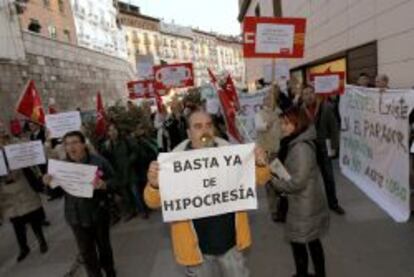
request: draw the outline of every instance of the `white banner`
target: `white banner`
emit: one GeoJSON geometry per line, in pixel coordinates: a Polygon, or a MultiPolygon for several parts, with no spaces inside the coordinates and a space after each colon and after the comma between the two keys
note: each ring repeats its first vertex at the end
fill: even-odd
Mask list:
{"type": "Polygon", "coordinates": [[[237,145],[169,153],[161,153],[158,158],[160,166],[160,174],[159,178],[163,217],[165,222],[186,220],[213,216],[232,212],[257,209],[257,201],[255,173],[254,143],[244,145],[237,145]]]}
{"type": "Polygon", "coordinates": [[[0,149],[0,176],[4,176],[8,174],[8,170],[6,165],[3,152],[1,148],[0,149]]]}
{"type": "Polygon", "coordinates": [[[54,188],[59,186],[68,193],[76,197],[87,198],[92,198],[94,190],[93,182],[96,176],[97,170],[97,166],[81,164],[66,162],[50,159],[48,163],[48,174],[52,176],[51,187],[54,188]]]}
{"type": "Polygon", "coordinates": [[[80,112],[74,111],[75,112],[70,112],[46,115],[45,119],[47,128],[50,133],[50,138],[60,138],[64,136],[67,132],[74,131],[79,131],[82,125],[81,120],[80,112]]]}
{"type": "Polygon", "coordinates": [[[348,86],[347,85],[345,95],[341,97],[340,106],[342,125],[340,155],[340,163],[342,172],[383,209],[397,222],[405,222],[410,218],[409,151],[409,124],[408,120],[409,114],[414,106],[414,92],[409,90],[388,90],[382,94],[376,89],[348,86]]]}
{"type": "Polygon", "coordinates": [[[8,145],[4,147],[6,156],[10,170],[15,170],[17,169],[29,167],[46,163],[46,160],[43,146],[41,141],[40,140],[34,141],[23,143],[8,145]]]}

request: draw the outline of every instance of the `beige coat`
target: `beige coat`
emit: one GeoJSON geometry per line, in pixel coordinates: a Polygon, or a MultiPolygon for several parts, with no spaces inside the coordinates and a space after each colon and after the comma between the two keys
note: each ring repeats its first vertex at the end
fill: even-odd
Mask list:
{"type": "Polygon", "coordinates": [[[0,209],[4,217],[13,218],[25,215],[38,209],[42,206],[41,201],[39,194],[34,191],[31,187],[23,174],[23,170],[18,170],[11,173],[11,176],[15,182],[8,184],[6,184],[3,180],[0,186],[0,209]]]}
{"type": "Polygon", "coordinates": [[[260,146],[269,154],[273,154],[279,151],[281,136],[281,130],[280,123],[279,114],[278,110],[273,111],[265,109],[262,109],[257,115],[255,120],[256,122],[257,138],[256,143],[260,146]],[[266,125],[266,128],[261,128],[257,125],[262,125],[266,125]],[[258,124],[257,121],[261,121],[262,124],[258,124]]]}

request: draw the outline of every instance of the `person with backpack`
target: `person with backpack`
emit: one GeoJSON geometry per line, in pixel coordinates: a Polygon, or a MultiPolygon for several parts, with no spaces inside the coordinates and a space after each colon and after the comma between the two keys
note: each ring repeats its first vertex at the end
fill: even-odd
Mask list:
{"type": "Polygon", "coordinates": [[[315,125],[317,133],[317,154],[318,162],[323,178],[326,192],[328,199],[329,208],[338,215],[344,215],[345,211],[339,204],[336,192],[336,185],[333,168],[332,161],[339,153],[339,126],[334,105],[328,98],[326,99],[322,96],[318,96],[316,95],[312,86],[307,86],[303,92],[303,96],[304,108],[309,118],[315,125]]]}
{"type": "Polygon", "coordinates": [[[289,205],[285,228],[286,239],[290,242],[296,267],[296,277],[314,276],[308,274],[308,259],[309,261],[308,248],[313,262],[316,277],[326,277],[325,266],[325,261],[323,247],[320,239],[326,234],[329,228],[329,212],[328,205],[323,185],[323,181],[316,158],[316,147],[314,142],[317,137],[315,128],[308,118],[304,110],[298,107],[293,107],[281,115],[281,126],[283,138],[279,154],[279,158],[289,174],[289,178],[281,178],[274,175],[272,182],[275,188],[279,191],[287,194],[289,205]]]}

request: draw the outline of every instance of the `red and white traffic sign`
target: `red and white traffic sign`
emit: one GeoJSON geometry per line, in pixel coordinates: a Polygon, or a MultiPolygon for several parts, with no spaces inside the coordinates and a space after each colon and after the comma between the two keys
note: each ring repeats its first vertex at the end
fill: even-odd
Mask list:
{"type": "Polygon", "coordinates": [[[244,32],[244,58],[302,58],[304,54],[304,48],[306,25],[306,18],[285,18],[263,17],[246,17],[243,24],[244,32]]]}
{"type": "Polygon", "coordinates": [[[167,90],[173,88],[181,88],[194,86],[194,78],[193,67],[192,63],[182,63],[178,64],[173,64],[154,66],[154,88],[158,90],[167,90]]]}

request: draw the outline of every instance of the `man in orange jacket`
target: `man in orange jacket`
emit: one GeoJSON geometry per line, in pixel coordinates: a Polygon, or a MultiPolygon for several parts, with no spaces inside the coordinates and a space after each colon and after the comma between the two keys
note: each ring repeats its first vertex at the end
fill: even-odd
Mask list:
{"type": "MultiPolygon", "coordinates": [[[[186,276],[207,277],[245,277],[249,276],[249,271],[246,266],[241,250],[245,249],[251,245],[251,238],[247,212],[236,212],[204,218],[171,223],[171,234],[175,257],[177,262],[186,267],[186,276]],[[216,272],[217,266],[219,267],[221,274],[216,272]]],[[[173,151],[188,151],[208,147],[216,147],[228,145],[227,141],[214,137],[214,126],[210,115],[204,111],[197,110],[188,116],[188,139],[176,147],[173,151]]],[[[158,188],[159,166],[157,162],[153,162],[150,166],[148,173],[148,182],[144,195],[147,205],[152,208],[158,208],[162,205],[158,188]]],[[[270,179],[270,171],[266,165],[264,151],[257,147],[255,151],[256,165],[256,177],[257,183],[263,185],[270,179]]]]}

